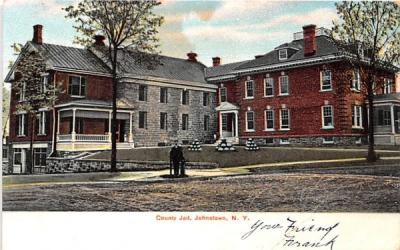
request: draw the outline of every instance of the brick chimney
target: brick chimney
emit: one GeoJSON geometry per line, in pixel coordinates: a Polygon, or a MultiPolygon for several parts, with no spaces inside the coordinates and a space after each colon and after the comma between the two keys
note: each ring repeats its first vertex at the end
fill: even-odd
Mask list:
{"type": "Polygon", "coordinates": [[[32,42],[36,43],[37,44],[41,45],[43,44],[43,40],[42,35],[43,26],[39,24],[33,26],[33,30],[34,30],[32,42]]]}
{"type": "Polygon", "coordinates": [[[193,62],[197,62],[197,58],[196,60],[197,54],[193,52],[189,52],[188,54],[187,52],[188,59],[186,60],[193,62]]]}
{"type": "Polygon", "coordinates": [[[315,54],[316,50],[316,25],[312,24],[304,26],[303,25],[303,29],[304,49],[304,56],[310,56],[315,54]]]}
{"type": "Polygon", "coordinates": [[[94,45],[99,46],[105,46],[104,39],[105,41],[105,36],[101,35],[96,35],[93,37],[95,41],[94,45]]]}
{"type": "Polygon", "coordinates": [[[214,67],[219,66],[221,63],[221,58],[219,57],[214,57],[212,58],[213,66],[214,67]]]}

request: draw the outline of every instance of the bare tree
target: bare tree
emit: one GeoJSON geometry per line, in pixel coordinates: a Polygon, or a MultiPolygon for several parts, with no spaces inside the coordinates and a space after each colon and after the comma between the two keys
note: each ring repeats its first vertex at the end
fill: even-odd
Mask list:
{"type": "Polygon", "coordinates": [[[116,136],[117,94],[119,67],[121,60],[119,51],[127,50],[136,52],[140,61],[151,61],[158,52],[157,49],[159,47],[157,35],[158,33],[158,27],[162,25],[163,18],[155,14],[152,10],[161,3],[155,0],[137,1],[116,1],[84,0],[76,6],[68,6],[65,10],[67,13],[66,17],[74,20],[76,24],[74,27],[80,35],[75,38],[75,42],[84,45],[89,45],[92,38],[95,35],[101,34],[106,36],[108,44],[107,49],[103,49],[103,53],[106,57],[107,63],[111,67],[112,81],[112,118],[111,135],[112,139],[111,156],[111,171],[117,171],[116,164],[116,136]]]}
{"type": "Polygon", "coordinates": [[[374,145],[374,94],[375,90],[382,87],[378,83],[378,79],[380,71],[386,71],[394,74],[399,69],[394,65],[399,65],[400,55],[400,6],[394,2],[386,1],[345,1],[336,3],[337,12],[340,18],[339,22],[333,22],[334,26],[332,30],[331,36],[335,42],[342,51],[350,64],[360,72],[361,84],[361,92],[365,95],[368,102],[368,140],[369,140],[367,160],[372,162],[377,160],[374,145]]]}

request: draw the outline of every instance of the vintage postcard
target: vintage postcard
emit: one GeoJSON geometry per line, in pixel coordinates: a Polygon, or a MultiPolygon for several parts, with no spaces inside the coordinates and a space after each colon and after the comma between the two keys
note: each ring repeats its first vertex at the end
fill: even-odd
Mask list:
{"type": "Polygon", "coordinates": [[[2,185],[3,249],[222,249],[243,249],[400,250],[400,1],[288,1],[244,0],[206,1],[154,0],[138,1],[108,0],[5,0],[1,3],[2,119],[2,185]]]}

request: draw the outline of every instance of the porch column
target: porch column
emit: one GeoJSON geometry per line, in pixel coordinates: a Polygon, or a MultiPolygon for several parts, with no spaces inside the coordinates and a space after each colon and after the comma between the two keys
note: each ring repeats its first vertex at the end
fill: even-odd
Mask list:
{"type": "Polygon", "coordinates": [[[219,115],[219,134],[220,138],[218,139],[222,139],[223,138],[222,133],[222,113],[220,110],[219,115]]]}
{"type": "Polygon", "coordinates": [[[76,130],[75,132],[76,124],[76,108],[73,108],[73,117],[72,130],[71,134],[72,138],[71,137],[72,142],[75,142],[76,138],[76,130]]]}
{"type": "Polygon", "coordinates": [[[56,133],[57,137],[57,141],[59,140],[60,128],[60,112],[58,109],[57,114],[57,131],[56,133]]]}
{"type": "Polygon", "coordinates": [[[234,112],[235,116],[235,137],[237,138],[239,137],[238,130],[239,132],[238,127],[238,123],[239,125],[238,120],[238,111],[236,111],[234,112]]]}
{"type": "Polygon", "coordinates": [[[132,118],[133,112],[131,112],[129,113],[130,117],[130,121],[129,130],[128,138],[128,142],[131,142],[129,143],[133,142],[132,126],[132,118]]]}
{"type": "Polygon", "coordinates": [[[395,119],[394,114],[394,104],[392,104],[391,107],[391,120],[392,134],[395,134],[395,121],[394,117],[395,119]]]}
{"type": "Polygon", "coordinates": [[[109,136],[108,141],[111,142],[111,127],[112,115],[112,111],[109,111],[109,134],[108,132],[109,136]]]}

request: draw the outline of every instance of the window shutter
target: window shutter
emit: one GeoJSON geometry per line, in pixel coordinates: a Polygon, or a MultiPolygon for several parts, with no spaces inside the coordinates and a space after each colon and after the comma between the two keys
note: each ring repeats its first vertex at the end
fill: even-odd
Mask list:
{"type": "Polygon", "coordinates": [[[86,94],[86,80],[83,76],[81,79],[81,84],[80,86],[81,88],[80,93],[81,91],[81,96],[85,96],[86,94]]]}
{"type": "Polygon", "coordinates": [[[24,116],[24,135],[28,136],[26,135],[30,134],[28,132],[28,116],[26,113],[24,116]]]}
{"type": "Polygon", "coordinates": [[[16,137],[17,136],[19,131],[19,125],[20,115],[16,115],[15,131],[15,133],[16,137]]]}
{"type": "Polygon", "coordinates": [[[44,112],[45,120],[45,132],[46,136],[48,134],[50,134],[50,111],[46,112],[44,112]]]}
{"type": "Polygon", "coordinates": [[[69,77],[69,81],[68,92],[69,95],[72,95],[72,77],[69,77]]]}
{"type": "Polygon", "coordinates": [[[35,118],[35,128],[34,132],[36,135],[39,134],[39,125],[41,116],[40,113],[38,113],[35,118]]]}

